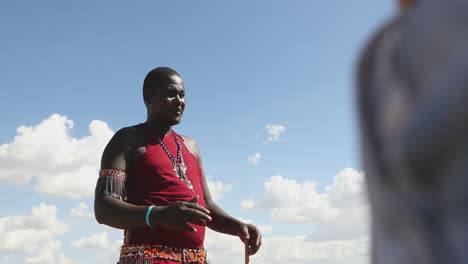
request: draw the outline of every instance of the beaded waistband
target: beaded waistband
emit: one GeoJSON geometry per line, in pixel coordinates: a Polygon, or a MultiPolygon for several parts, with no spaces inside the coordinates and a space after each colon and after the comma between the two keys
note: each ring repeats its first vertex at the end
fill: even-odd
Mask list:
{"type": "Polygon", "coordinates": [[[134,264],[138,263],[145,264],[152,264],[154,259],[164,259],[176,261],[183,263],[206,263],[206,250],[202,249],[189,249],[177,248],[165,246],[149,244],[131,244],[129,245],[125,245],[121,247],[120,257],[119,264],[134,264]]]}

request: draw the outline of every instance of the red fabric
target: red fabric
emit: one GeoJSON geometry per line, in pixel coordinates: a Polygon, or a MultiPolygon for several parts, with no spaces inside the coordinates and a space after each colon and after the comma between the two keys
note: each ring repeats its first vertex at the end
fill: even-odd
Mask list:
{"type": "MultiPolygon", "coordinates": [[[[143,125],[148,134],[148,143],[146,147],[146,153],[137,160],[134,166],[128,175],[127,182],[128,198],[127,202],[137,205],[148,205],[165,206],[179,200],[186,201],[193,199],[194,195],[184,182],[175,175],[172,162],[150,129],[143,125]]],[[[197,232],[189,232],[170,229],[160,226],[141,228],[127,232],[129,236],[126,240],[128,244],[153,244],[164,245],[179,248],[189,248],[196,249],[202,247],[205,235],[205,226],[192,225],[197,229],[197,232]]],[[[172,155],[177,159],[177,145],[175,141],[176,136],[181,144],[181,152],[185,163],[187,167],[187,171],[186,175],[193,185],[195,193],[199,196],[198,205],[205,206],[202,181],[202,172],[197,158],[189,152],[184,143],[182,138],[174,132],[171,132],[163,138],[163,141],[172,155]]],[[[165,261],[160,263],[173,263],[165,261]]]]}

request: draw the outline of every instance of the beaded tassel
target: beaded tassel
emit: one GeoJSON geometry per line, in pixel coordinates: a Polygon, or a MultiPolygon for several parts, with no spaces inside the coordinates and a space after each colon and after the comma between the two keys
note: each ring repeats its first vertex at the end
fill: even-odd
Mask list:
{"type": "Polygon", "coordinates": [[[122,200],[126,200],[127,198],[126,183],[125,185],[126,179],[126,173],[122,171],[108,169],[104,169],[99,172],[99,176],[95,191],[95,196],[101,195],[105,195],[114,197],[122,200]]]}

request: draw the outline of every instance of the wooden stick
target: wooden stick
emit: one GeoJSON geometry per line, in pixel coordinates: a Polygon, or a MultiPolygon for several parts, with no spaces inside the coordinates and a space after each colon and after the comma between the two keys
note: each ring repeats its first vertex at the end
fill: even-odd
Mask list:
{"type": "Polygon", "coordinates": [[[245,243],[245,264],[249,264],[249,242],[248,239],[245,243]]]}

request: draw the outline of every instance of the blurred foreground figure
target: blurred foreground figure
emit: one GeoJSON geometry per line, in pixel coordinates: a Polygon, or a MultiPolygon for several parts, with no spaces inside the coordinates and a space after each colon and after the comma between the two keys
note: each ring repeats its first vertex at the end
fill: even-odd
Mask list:
{"type": "Polygon", "coordinates": [[[417,1],[400,1],[400,13],[376,34],[365,49],[359,65],[358,81],[363,160],[367,177],[369,198],[372,212],[372,263],[384,264],[449,263],[468,263],[468,165],[468,0],[421,0],[417,1]]]}

